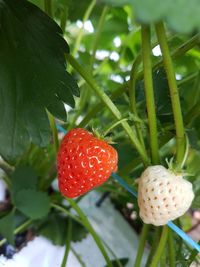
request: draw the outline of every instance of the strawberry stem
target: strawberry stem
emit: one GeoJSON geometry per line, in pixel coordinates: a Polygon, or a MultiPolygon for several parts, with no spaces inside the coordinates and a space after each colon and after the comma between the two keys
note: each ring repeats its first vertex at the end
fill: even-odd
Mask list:
{"type": "Polygon", "coordinates": [[[72,222],[70,218],[68,221],[67,232],[67,236],[66,240],[65,251],[61,266],[62,267],[66,267],[66,265],[70,249],[71,236],[72,230],[72,222]]]}
{"type": "Polygon", "coordinates": [[[151,156],[153,165],[154,164],[158,164],[160,160],[159,157],[158,138],[157,125],[156,116],[156,112],[154,96],[153,86],[152,71],[151,56],[151,52],[150,31],[150,27],[145,25],[142,25],[141,33],[142,35],[142,55],[143,59],[144,81],[144,85],[146,100],[148,119],[149,128],[150,140],[151,156]]]}
{"type": "Polygon", "coordinates": [[[129,119],[125,118],[123,119],[122,119],[118,121],[110,126],[105,130],[103,136],[104,134],[104,138],[107,134],[108,136],[108,133],[110,133],[110,131],[116,127],[124,121],[127,121],[129,119]]]}
{"type": "MultiPolygon", "coordinates": [[[[103,28],[107,13],[108,13],[109,9],[109,7],[105,6],[102,11],[97,28],[95,32],[95,38],[92,47],[91,52],[92,50],[92,54],[89,67],[89,70],[92,76],[93,73],[93,66],[95,59],[97,49],[99,41],[103,28]]],[[[89,90],[87,86],[82,92],[81,97],[79,101],[79,107],[75,115],[71,124],[71,128],[75,128],[74,127],[78,118],[81,114],[89,98],[89,90]]],[[[92,2],[91,5],[93,8],[93,2],[96,2],[96,0],[92,2]]],[[[75,56],[76,55],[72,53],[72,55],[73,55],[75,56]]],[[[83,21],[85,21],[84,18],[83,21]]],[[[83,25],[84,27],[84,24],[83,25]]]]}
{"type": "Polygon", "coordinates": [[[164,250],[165,246],[168,236],[168,227],[166,226],[164,226],[162,232],[159,244],[158,243],[158,248],[152,260],[150,267],[157,267],[160,260],[162,254],[164,250]]]}
{"type": "MultiPolygon", "coordinates": [[[[30,226],[33,222],[31,219],[29,219],[27,220],[16,228],[14,231],[14,233],[15,235],[21,232],[22,232],[30,226]]],[[[1,240],[0,243],[0,247],[5,244],[7,240],[5,238],[1,240]]]]}
{"type": "Polygon", "coordinates": [[[168,45],[164,26],[162,22],[160,22],[155,25],[157,36],[159,42],[163,57],[163,61],[168,81],[171,98],[172,106],[173,113],[174,117],[176,132],[176,147],[177,149],[176,154],[177,152],[176,157],[177,167],[181,168],[181,163],[184,156],[185,148],[185,134],[182,114],[180,102],[178,89],[175,76],[172,60],[170,54],[168,45]]]}
{"type": "Polygon", "coordinates": [[[143,254],[146,241],[147,236],[149,229],[150,226],[146,224],[144,224],[142,229],[139,245],[137,253],[135,262],[134,267],[140,267],[141,262],[143,254]]]}
{"type": "Polygon", "coordinates": [[[162,228],[156,227],[153,239],[151,248],[150,252],[148,256],[148,258],[146,262],[145,267],[149,267],[150,264],[155,253],[160,237],[161,229],[162,228]]]}
{"type": "Polygon", "coordinates": [[[173,234],[171,230],[169,228],[168,232],[169,230],[168,235],[168,242],[169,258],[169,267],[175,267],[175,254],[174,247],[173,234]]]}
{"type": "Polygon", "coordinates": [[[97,49],[103,28],[106,17],[107,14],[110,9],[108,6],[105,6],[102,11],[97,28],[95,32],[95,37],[92,47],[92,55],[90,61],[90,70],[92,74],[93,68],[93,67],[95,60],[97,49]]]}
{"type": "Polygon", "coordinates": [[[186,140],[185,144],[186,143],[185,153],[183,159],[181,163],[181,168],[182,170],[186,162],[188,156],[189,150],[189,145],[190,147],[189,142],[189,140],[187,134],[185,136],[186,140]]]}
{"type": "Polygon", "coordinates": [[[52,1],[50,0],[44,0],[44,9],[46,13],[47,13],[49,17],[52,17],[53,13],[52,15],[52,1]]]}
{"type": "Polygon", "coordinates": [[[83,21],[82,26],[79,31],[77,36],[76,40],[72,53],[73,56],[76,56],[76,54],[80,46],[82,38],[83,38],[84,31],[84,27],[85,23],[88,19],[94,8],[96,4],[96,0],[92,0],[90,4],[88,6],[83,17],[83,21]]]}
{"type": "Polygon", "coordinates": [[[67,198],[66,199],[75,211],[76,211],[80,218],[82,222],[87,229],[90,233],[95,241],[100,250],[102,254],[103,255],[108,267],[112,267],[112,264],[108,255],[101,241],[101,240],[91,225],[89,221],[86,216],[81,209],[76,203],[74,200],[67,198]]]}
{"type": "MultiPolygon", "coordinates": [[[[186,53],[186,52],[199,43],[199,34],[197,34],[187,41],[180,46],[171,53],[171,57],[173,58],[177,58],[176,57],[186,53]]],[[[85,127],[92,118],[94,118],[95,115],[102,110],[102,103],[98,103],[100,104],[95,105],[87,114],[84,118],[78,125],[77,127],[85,127]]],[[[121,85],[111,94],[110,98],[113,100],[114,100],[126,92],[126,88],[131,86],[127,84],[131,82],[129,81],[121,85]]],[[[163,64],[163,60],[161,58],[159,61],[153,64],[153,70],[160,68],[163,64]]],[[[142,70],[137,73],[136,81],[142,79],[143,75],[143,70],[142,70]]],[[[179,82],[182,83],[182,80],[179,82]]]]}
{"type": "MultiPolygon", "coordinates": [[[[132,113],[135,117],[138,117],[137,109],[136,104],[136,96],[135,98],[136,85],[138,70],[138,66],[142,58],[140,53],[136,58],[132,66],[130,74],[129,89],[130,108],[130,109],[132,113]]],[[[142,134],[141,123],[138,121],[136,121],[135,124],[136,131],[139,139],[144,149],[145,149],[144,139],[142,134]]]]}
{"type": "MultiPolygon", "coordinates": [[[[122,116],[119,110],[112,101],[99,87],[89,73],[85,71],[85,69],[78,63],[74,57],[69,54],[66,54],[66,58],[68,61],[74,68],[85,80],[90,86],[91,89],[98,95],[101,100],[107,107],[111,112],[117,120],[121,120],[122,116]]],[[[124,129],[129,137],[132,143],[140,155],[145,165],[149,165],[149,159],[147,154],[137,137],[135,133],[132,130],[129,124],[125,121],[121,122],[121,124],[124,129]]]]}

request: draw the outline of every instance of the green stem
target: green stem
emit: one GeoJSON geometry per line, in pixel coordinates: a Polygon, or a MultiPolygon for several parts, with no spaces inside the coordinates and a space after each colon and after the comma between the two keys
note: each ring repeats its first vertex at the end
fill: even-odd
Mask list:
{"type": "MultiPolygon", "coordinates": [[[[87,221],[89,222],[86,222],[85,218],[86,218],[84,214],[76,203],[75,201],[71,200],[75,206],[79,208],[79,210],[77,210],[73,207],[77,212],[77,213],[80,217],[80,219],[77,217],[73,215],[65,208],[57,204],[53,203],[51,203],[51,207],[52,207],[60,211],[70,217],[74,220],[76,221],[85,227],[90,233],[93,237],[97,245],[102,253],[102,255],[108,259],[109,259],[106,252],[101,243],[102,242],[98,235],[96,233],[93,229],[88,220],[87,221]],[[84,220],[82,216],[81,218],[80,212],[81,213],[83,217],[84,215],[84,220]]],[[[70,203],[70,199],[66,199],[69,201],[70,203]]],[[[112,265],[108,265],[109,266],[113,267],[112,266],[112,265]]],[[[71,203],[70,204],[72,207],[71,203]]],[[[106,263],[108,264],[108,262],[106,263]]],[[[107,245],[106,246],[107,248],[107,245]]]]}
{"type": "Polygon", "coordinates": [[[173,234],[171,230],[169,228],[168,232],[169,230],[168,235],[168,241],[169,257],[169,267],[175,267],[175,252],[174,247],[173,234]]]}
{"type": "Polygon", "coordinates": [[[154,255],[154,256],[150,265],[150,267],[157,267],[162,254],[164,250],[168,235],[168,230],[167,226],[164,226],[162,232],[159,244],[158,243],[158,248],[155,254],[154,255]]]}
{"type": "Polygon", "coordinates": [[[113,124],[106,129],[105,130],[103,134],[105,136],[109,134],[107,133],[111,133],[109,132],[124,121],[125,121],[129,120],[125,118],[123,119],[122,119],[113,124]]]}
{"type": "Polygon", "coordinates": [[[72,252],[75,256],[77,259],[79,263],[82,267],[87,267],[83,261],[81,257],[78,253],[77,254],[75,250],[72,246],[71,248],[72,252]]]}
{"type": "Polygon", "coordinates": [[[95,38],[93,44],[92,50],[92,54],[90,62],[91,73],[92,72],[95,59],[96,55],[96,53],[99,42],[103,28],[103,27],[105,20],[107,14],[109,10],[109,7],[107,6],[106,5],[103,9],[103,10],[101,14],[97,28],[95,35],[95,38]]]}
{"type": "Polygon", "coordinates": [[[166,258],[165,247],[164,250],[162,254],[161,253],[160,263],[160,267],[166,267],[166,258]]]}
{"type": "Polygon", "coordinates": [[[190,50],[200,42],[200,35],[199,33],[195,35],[190,39],[184,43],[177,49],[174,51],[172,57],[175,57],[180,56],[186,53],[190,50]]]}
{"type": "Polygon", "coordinates": [[[144,86],[146,98],[146,103],[148,116],[148,120],[150,136],[150,141],[151,153],[152,163],[154,164],[158,164],[159,162],[159,158],[158,137],[157,126],[156,115],[156,111],[154,98],[153,83],[152,74],[151,53],[150,33],[150,29],[149,26],[142,25],[142,31],[141,29],[142,37],[142,55],[143,59],[144,81],[144,86]]]}
{"type": "Polygon", "coordinates": [[[87,218],[80,208],[76,203],[76,202],[71,199],[66,198],[67,200],[73,208],[77,213],[79,215],[80,219],[77,217],[73,215],[65,208],[57,204],[53,203],[51,203],[51,207],[52,207],[60,211],[70,217],[76,221],[81,224],[89,231],[93,238],[103,255],[109,267],[112,267],[112,265],[109,265],[110,261],[109,257],[108,257],[107,253],[104,248],[99,237],[94,230],[91,225],[87,218]]]}
{"type": "MultiPolygon", "coordinates": [[[[191,265],[194,260],[195,262],[195,258],[198,257],[198,251],[195,249],[193,249],[187,262],[188,266],[190,266],[191,265]]],[[[198,243],[200,246],[200,241],[198,243]]]]}
{"type": "MultiPolygon", "coordinates": [[[[100,39],[103,28],[103,27],[107,13],[108,13],[109,9],[107,6],[105,6],[101,14],[100,18],[95,35],[94,35],[95,37],[91,51],[92,51],[92,54],[89,67],[89,70],[92,76],[93,73],[93,65],[95,60],[97,48],[98,47],[99,39],[100,39]]],[[[78,117],[81,115],[84,108],[88,100],[89,96],[89,90],[86,86],[84,89],[84,91],[82,91],[81,97],[79,103],[79,108],[76,113],[71,124],[71,128],[73,128],[74,127],[78,117]]]]}
{"type": "Polygon", "coordinates": [[[155,231],[154,237],[150,252],[146,263],[145,267],[149,267],[150,264],[154,255],[159,242],[160,236],[160,228],[157,227],[155,231]]]}
{"type": "Polygon", "coordinates": [[[83,17],[83,24],[78,33],[78,35],[76,39],[76,40],[72,53],[73,56],[75,56],[80,46],[81,41],[83,36],[84,25],[85,23],[88,19],[92,11],[95,6],[96,2],[96,0],[92,0],[85,13],[83,17]]]}
{"type": "MultiPolygon", "coordinates": [[[[85,70],[71,55],[67,54],[66,57],[68,61],[73,67],[86,81],[94,92],[98,95],[101,100],[107,107],[111,112],[117,120],[121,120],[122,116],[119,110],[118,109],[111,100],[98,86],[91,76],[85,70]]],[[[129,125],[125,120],[121,124],[124,129],[129,137],[132,143],[135,147],[140,155],[142,159],[145,164],[148,164],[149,162],[148,156],[147,156],[145,151],[137,138],[136,134],[134,133],[129,125]]]]}
{"type": "Polygon", "coordinates": [[[50,16],[48,17],[52,17],[52,4],[51,0],[44,0],[44,8],[45,12],[50,16]]]}
{"type": "Polygon", "coordinates": [[[191,124],[199,115],[200,117],[200,114],[199,103],[198,103],[194,105],[187,113],[185,117],[185,123],[187,124],[191,124]]]}
{"type": "Polygon", "coordinates": [[[180,166],[181,166],[181,168],[182,170],[185,165],[186,161],[188,157],[189,151],[190,146],[189,141],[187,134],[185,134],[185,140],[186,138],[185,145],[186,143],[185,148],[186,146],[185,151],[183,158],[183,159],[180,166]]]}
{"type": "Polygon", "coordinates": [[[9,165],[8,163],[1,159],[0,162],[0,169],[2,169],[9,177],[13,172],[15,168],[14,167],[14,166],[9,165]]]}
{"type": "Polygon", "coordinates": [[[167,42],[164,26],[162,22],[156,24],[156,31],[158,39],[161,49],[163,57],[163,61],[168,81],[170,91],[172,106],[175,124],[176,132],[176,139],[177,154],[176,156],[177,166],[179,169],[183,158],[185,149],[185,135],[183,121],[180,102],[178,89],[177,86],[172,60],[170,55],[169,48],[167,42]]]}
{"type": "Polygon", "coordinates": [[[146,224],[144,224],[142,230],[139,244],[137,253],[136,258],[134,265],[134,267],[140,267],[141,262],[143,254],[146,241],[147,236],[149,229],[150,226],[146,224]]]}
{"type": "Polygon", "coordinates": [[[60,26],[64,35],[65,32],[66,26],[67,23],[68,13],[69,10],[67,5],[62,12],[61,15],[60,22],[60,26]]]}
{"type": "Polygon", "coordinates": [[[70,211],[66,209],[66,208],[54,203],[51,203],[51,207],[56,209],[56,210],[60,211],[64,214],[71,218],[82,225],[83,225],[82,221],[76,216],[74,216],[74,215],[70,213],[70,211]]]}
{"type": "Polygon", "coordinates": [[[53,141],[55,149],[56,154],[59,148],[58,132],[56,127],[55,118],[47,111],[48,116],[50,125],[52,131],[53,141]]]}
{"type": "Polygon", "coordinates": [[[61,267],[65,267],[67,262],[68,257],[70,249],[71,234],[72,232],[72,222],[70,218],[68,221],[67,237],[66,242],[65,251],[61,267]]]}
{"type": "MultiPolygon", "coordinates": [[[[190,39],[184,43],[176,49],[170,54],[172,59],[176,58],[184,54],[185,54],[191,49],[198,44],[199,44],[199,34],[198,34],[194,36],[190,39]]],[[[160,59],[159,61],[154,64],[153,68],[154,70],[160,68],[163,64],[164,63],[163,59],[160,59]]],[[[142,72],[141,73],[142,75],[142,72]]]]}
{"type": "Polygon", "coordinates": [[[112,264],[106,251],[99,237],[91,225],[89,221],[86,216],[81,209],[76,203],[74,200],[67,198],[66,198],[68,202],[69,202],[72,207],[77,213],[81,219],[84,225],[90,233],[95,241],[105,260],[108,266],[108,267],[112,267],[112,264]]]}
{"type": "MultiPolygon", "coordinates": [[[[193,47],[198,44],[199,40],[199,35],[196,35],[183,44],[178,48],[171,53],[171,57],[174,58],[175,58],[184,54],[193,47]],[[184,47],[184,49],[181,48],[184,47]]],[[[100,103],[93,107],[85,117],[80,123],[78,126],[79,127],[83,127],[88,124],[88,123],[96,114],[102,110],[102,104],[100,103]]],[[[120,96],[124,93],[126,92],[126,88],[130,88],[128,85],[129,82],[130,84],[130,79],[129,81],[124,83],[111,94],[110,98],[113,100],[117,99],[120,96]]],[[[153,70],[155,70],[159,68],[163,65],[163,61],[162,59],[153,65],[153,70]]],[[[143,70],[139,72],[138,72],[136,80],[138,80],[142,79],[143,75],[143,70]]]]}
{"type": "Polygon", "coordinates": [[[138,65],[140,64],[142,59],[141,54],[139,54],[135,60],[132,66],[130,73],[129,88],[128,86],[129,92],[130,104],[130,108],[133,114],[137,115],[136,101],[135,96],[135,90],[137,78],[138,65]]]}
{"type": "MultiPolygon", "coordinates": [[[[102,110],[102,103],[98,103],[100,104],[96,104],[87,114],[83,120],[79,123],[77,127],[85,127],[89,122],[92,118],[94,118],[95,115],[102,110]]],[[[125,87],[123,84],[122,86],[121,86],[112,93],[110,97],[113,101],[121,95],[121,94],[126,92],[125,87]]],[[[127,84],[126,85],[127,87],[127,84]]]]}
{"type": "MultiPolygon", "coordinates": [[[[15,229],[14,232],[15,235],[21,232],[26,229],[32,224],[32,220],[28,220],[26,221],[15,229]]],[[[7,240],[5,238],[0,241],[0,246],[4,245],[5,244],[7,240]]]]}
{"type": "Polygon", "coordinates": [[[102,242],[103,242],[105,246],[112,255],[114,258],[116,262],[116,265],[119,267],[123,267],[120,261],[112,249],[107,245],[105,241],[102,240],[102,242]]]}
{"type": "MultiPolygon", "coordinates": [[[[139,63],[141,63],[141,60],[142,58],[140,53],[135,60],[132,66],[131,72],[130,73],[129,90],[130,108],[131,111],[134,115],[138,117],[136,102],[136,86],[138,67],[139,63]]],[[[143,137],[141,129],[141,123],[137,122],[135,122],[135,126],[138,137],[144,149],[145,149],[145,146],[143,137]]]]}
{"type": "Polygon", "coordinates": [[[12,189],[12,184],[10,178],[9,180],[9,175],[8,177],[5,173],[5,175],[1,175],[3,176],[1,177],[5,183],[9,191],[10,193],[12,189]]]}

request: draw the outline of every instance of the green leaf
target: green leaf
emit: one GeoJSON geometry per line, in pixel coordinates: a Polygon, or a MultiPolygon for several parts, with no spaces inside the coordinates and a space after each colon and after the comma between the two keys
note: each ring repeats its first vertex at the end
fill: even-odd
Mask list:
{"type": "Polygon", "coordinates": [[[9,243],[13,245],[14,245],[14,215],[13,211],[11,212],[5,216],[0,219],[0,233],[8,242],[9,243]]]}
{"type": "Polygon", "coordinates": [[[75,221],[72,221],[72,241],[75,242],[79,242],[83,239],[85,238],[88,233],[88,232],[82,225],[75,221]]]}
{"type": "Polygon", "coordinates": [[[0,127],[0,153],[7,161],[15,161],[18,156],[22,155],[28,145],[32,142],[40,146],[45,146],[49,143],[50,137],[50,128],[46,111],[47,108],[53,115],[62,120],[66,120],[66,112],[64,106],[64,102],[74,108],[74,101],[73,94],[79,97],[79,92],[77,84],[70,74],[66,72],[65,53],[69,53],[69,46],[62,37],[62,32],[55,22],[48,17],[47,15],[34,5],[24,0],[2,0],[0,7],[0,56],[1,60],[0,65],[0,118],[1,122],[0,127]]]}
{"type": "MultiPolygon", "coordinates": [[[[55,245],[61,245],[61,246],[65,245],[67,236],[68,222],[68,218],[63,217],[58,214],[49,214],[49,215],[45,221],[40,225],[38,230],[39,234],[40,234],[51,240],[55,245]]],[[[85,238],[88,233],[86,229],[81,225],[75,221],[72,220],[72,233],[71,237],[73,242],[77,242],[80,241],[85,238]]]]}
{"type": "Polygon", "coordinates": [[[200,9],[199,0],[193,0],[189,1],[185,0],[168,0],[164,1],[156,0],[131,0],[129,1],[133,6],[135,15],[138,20],[144,23],[148,23],[157,22],[160,20],[165,20],[170,26],[174,30],[181,33],[189,33],[195,29],[200,30],[200,15],[199,17],[200,9]]]}
{"type": "Polygon", "coordinates": [[[11,177],[12,186],[12,190],[13,198],[15,198],[17,194],[20,190],[27,189],[36,189],[37,185],[37,176],[33,169],[27,166],[22,166],[24,167],[20,167],[16,168],[14,172],[11,177]]]}
{"type": "Polygon", "coordinates": [[[47,194],[43,192],[35,191],[37,190],[27,189],[22,189],[24,190],[20,190],[16,195],[14,202],[17,208],[28,217],[32,219],[38,219],[46,216],[48,213],[50,209],[50,200],[47,194]]]}
{"type": "Polygon", "coordinates": [[[61,215],[53,214],[49,214],[49,215],[39,227],[38,232],[39,234],[44,236],[49,239],[56,245],[64,245],[66,240],[67,226],[68,221],[67,219],[60,216],[61,215]]]}
{"type": "MultiPolygon", "coordinates": [[[[126,266],[127,262],[128,264],[129,259],[127,258],[121,258],[123,259],[118,259],[118,260],[121,264],[122,266],[126,266]]],[[[117,261],[116,260],[112,260],[114,261],[110,261],[112,262],[112,266],[114,267],[118,267],[119,265],[117,261]]],[[[108,267],[108,265],[104,266],[107,267],[108,267]]]]}

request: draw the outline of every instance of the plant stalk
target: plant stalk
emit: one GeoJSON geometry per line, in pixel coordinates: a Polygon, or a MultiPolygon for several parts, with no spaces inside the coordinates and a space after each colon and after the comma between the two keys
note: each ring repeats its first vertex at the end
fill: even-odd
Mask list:
{"type": "Polygon", "coordinates": [[[140,267],[142,258],[144,251],[144,249],[146,241],[147,236],[149,229],[150,226],[146,224],[144,224],[142,230],[140,239],[137,253],[136,258],[134,265],[134,267],[140,267]]]}
{"type": "Polygon", "coordinates": [[[150,137],[150,143],[151,153],[152,163],[154,164],[158,164],[160,160],[159,158],[158,137],[157,125],[156,116],[156,112],[154,96],[153,85],[152,73],[151,54],[150,32],[150,27],[145,25],[142,25],[141,33],[142,35],[142,54],[143,60],[144,82],[144,86],[146,98],[146,103],[148,116],[148,120],[150,137]]]}
{"type": "MultiPolygon", "coordinates": [[[[95,60],[96,54],[97,49],[99,40],[100,39],[104,24],[106,16],[109,10],[109,9],[106,5],[103,9],[103,10],[100,17],[96,32],[95,37],[91,51],[92,51],[92,54],[89,66],[89,72],[91,73],[91,77],[93,73],[93,65],[95,60]]],[[[80,116],[88,100],[89,94],[89,89],[86,87],[84,91],[82,92],[81,97],[79,103],[79,108],[76,113],[71,124],[71,128],[73,128],[74,127],[78,117],[80,116]]]]}
{"type": "MultiPolygon", "coordinates": [[[[140,53],[135,60],[132,66],[131,72],[130,73],[129,90],[130,108],[131,112],[136,116],[138,117],[136,101],[136,85],[138,69],[138,66],[142,58],[140,53]]],[[[144,149],[145,149],[144,139],[143,138],[141,127],[141,123],[139,122],[135,122],[135,126],[137,134],[138,137],[144,149]]]]}
{"type": "Polygon", "coordinates": [[[175,252],[174,247],[173,234],[171,230],[169,228],[168,233],[168,242],[169,258],[169,267],[175,267],[175,252]]]}
{"type": "Polygon", "coordinates": [[[170,54],[166,36],[164,26],[162,22],[155,24],[157,35],[161,50],[162,51],[164,67],[166,72],[167,77],[169,86],[172,105],[172,108],[174,117],[176,132],[176,156],[177,168],[178,168],[182,167],[180,165],[184,156],[185,148],[185,134],[182,114],[178,90],[172,61],[170,54]]]}
{"type": "MultiPolygon", "coordinates": [[[[14,230],[14,233],[15,235],[21,232],[26,229],[32,224],[32,220],[28,220],[26,221],[19,226],[14,230]]],[[[7,240],[5,238],[1,240],[0,243],[0,247],[5,244],[7,240]]]]}
{"type": "Polygon", "coordinates": [[[44,9],[46,13],[47,13],[49,17],[52,17],[53,16],[52,11],[52,0],[44,0],[44,9]]]}
{"type": "Polygon", "coordinates": [[[94,8],[96,4],[96,0],[92,0],[87,9],[83,17],[82,26],[79,31],[76,40],[74,47],[72,51],[72,55],[75,56],[76,56],[76,54],[80,46],[82,38],[83,38],[83,33],[85,21],[86,22],[90,16],[91,12],[92,14],[93,8],[94,8]]]}
{"type": "Polygon", "coordinates": [[[90,70],[92,74],[93,66],[95,61],[96,53],[98,45],[100,39],[104,24],[106,16],[109,10],[109,7],[107,6],[106,5],[103,9],[103,10],[100,17],[96,32],[95,37],[92,48],[92,54],[90,62],[90,70]]]}
{"type": "Polygon", "coordinates": [[[150,252],[148,256],[148,257],[145,267],[149,267],[150,264],[155,253],[157,246],[159,242],[160,236],[160,228],[157,227],[155,230],[154,238],[153,241],[150,252]]]}
{"type": "Polygon", "coordinates": [[[106,251],[99,237],[91,225],[89,221],[86,216],[81,209],[76,203],[74,200],[67,198],[66,198],[69,203],[75,211],[76,211],[80,218],[82,222],[87,229],[91,234],[96,243],[100,250],[108,266],[108,267],[112,267],[112,264],[106,251]]]}
{"type": "Polygon", "coordinates": [[[70,218],[68,221],[68,223],[67,236],[65,248],[65,251],[61,267],[66,267],[66,265],[70,249],[71,236],[72,230],[72,222],[70,218]]]}
{"type": "Polygon", "coordinates": [[[150,267],[157,267],[160,260],[162,254],[164,250],[168,235],[168,227],[166,226],[164,226],[162,232],[159,244],[158,243],[158,248],[156,252],[153,257],[152,261],[150,265],[150,267]]]}
{"type": "MultiPolygon", "coordinates": [[[[194,36],[186,42],[172,52],[171,55],[172,58],[175,58],[184,54],[192,48],[199,43],[199,34],[194,36]],[[184,50],[183,48],[184,46],[184,50]]],[[[103,104],[99,103],[92,108],[78,126],[79,127],[83,127],[88,124],[88,123],[97,113],[101,111],[102,107],[102,105],[103,104]]],[[[129,88],[128,83],[130,83],[130,80],[129,80],[116,89],[111,95],[110,97],[113,101],[127,91],[126,88],[129,88]]],[[[153,70],[155,70],[162,66],[163,64],[163,60],[161,59],[152,66],[153,70]]],[[[142,70],[138,72],[137,75],[136,81],[142,79],[143,75],[143,70],[142,70]]]]}
{"type": "MultiPolygon", "coordinates": [[[[121,120],[122,116],[119,110],[118,109],[111,100],[98,86],[94,80],[90,75],[90,74],[85,71],[79,63],[75,60],[73,56],[66,54],[66,57],[68,61],[73,67],[85,80],[89,85],[92,90],[98,95],[101,100],[107,107],[111,112],[117,120],[121,120]]],[[[136,134],[134,133],[129,125],[126,121],[122,121],[121,124],[124,129],[129,137],[132,143],[135,147],[140,155],[143,161],[146,165],[150,162],[147,155],[141,144],[137,138],[136,134]]]]}

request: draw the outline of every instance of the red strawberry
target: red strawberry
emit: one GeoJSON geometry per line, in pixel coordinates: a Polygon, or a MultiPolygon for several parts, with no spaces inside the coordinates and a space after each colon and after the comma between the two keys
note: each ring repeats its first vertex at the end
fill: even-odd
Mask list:
{"type": "Polygon", "coordinates": [[[95,137],[89,132],[84,129],[79,128],[69,131],[64,137],[59,150],[57,158],[58,179],[59,185],[60,190],[63,195],[71,198],[79,196],[87,192],[95,187],[100,185],[106,181],[110,177],[111,173],[117,170],[118,156],[116,150],[105,141],[99,139],[95,137]]]}

